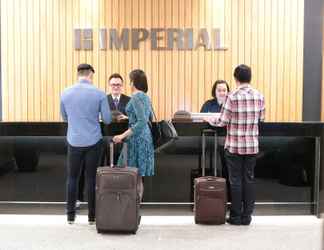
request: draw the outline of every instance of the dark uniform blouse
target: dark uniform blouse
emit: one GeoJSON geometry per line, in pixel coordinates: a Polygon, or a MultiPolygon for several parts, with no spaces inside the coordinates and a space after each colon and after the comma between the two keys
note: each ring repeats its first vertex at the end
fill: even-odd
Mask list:
{"type": "Polygon", "coordinates": [[[203,113],[209,113],[207,112],[214,113],[219,113],[221,110],[222,105],[219,104],[216,98],[212,99],[211,99],[205,102],[201,108],[200,112],[203,113]]]}

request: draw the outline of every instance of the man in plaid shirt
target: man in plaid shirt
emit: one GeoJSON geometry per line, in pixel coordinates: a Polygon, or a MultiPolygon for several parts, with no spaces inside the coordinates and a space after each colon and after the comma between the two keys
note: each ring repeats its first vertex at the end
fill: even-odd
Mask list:
{"type": "Polygon", "coordinates": [[[249,225],[251,222],[255,199],[254,190],[254,169],[256,162],[256,156],[259,151],[259,144],[258,140],[259,130],[258,128],[259,122],[264,120],[265,116],[265,107],[263,95],[255,89],[251,87],[250,83],[251,79],[251,68],[245,65],[238,65],[234,72],[234,77],[237,85],[237,89],[229,94],[223,107],[218,121],[216,126],[227,126],[227,134],[225,142],[225,157],[229,175],[230,189],[232,201],[231,203],[230,216],[227,222],[234,225],[249,225]]]}

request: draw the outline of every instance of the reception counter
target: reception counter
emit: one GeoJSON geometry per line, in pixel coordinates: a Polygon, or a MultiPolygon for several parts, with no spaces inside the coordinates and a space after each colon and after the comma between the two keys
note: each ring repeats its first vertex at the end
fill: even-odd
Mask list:
{"type": "MultiPolygon", "coordinates": [[[[302,123],[264,123],[260,125],[260,149],[255,170],[256,184],[256,204],[267,206],[286,205],[296,208],[300,207],[307,208],[307,214],[319,215],[324,212],[323,199],[324,195],[322,187],[324,176],[323,172],[324,166],[324,123],[302,123]]],[[[0,202],[61,202],[65,201],[66,156],[67,146],[65,137],[68,124],[59,122],[46,122],[24,123],[0,122],[0,202]]],[[[149,204],[192,204],[192,178],[199,168],[201,151],[201,131],[211,127],[205,123],[181,122],[173,122],[180,137],[175,143],[156,156],[156,176],[145,178],[145,188],[144,203],[149,204]]],[[[217,173],[226,177],[226,168],[224,164],[222,147],[226,130],[222,128],[216,128],[218,136],[218,142],[217,173]]],[[[128,125],[124,123],[115,123],[108,126],[102,125],[105,141],[114,135],[124,131],[128,125]]],[[[207,137],[207,150],[209,154],[207,161],[208,168],[214,166],[214,160],[212,156],[213,138],[207,137]]],[[[206,171],[213,172],[213,168],[206,171]]]]}

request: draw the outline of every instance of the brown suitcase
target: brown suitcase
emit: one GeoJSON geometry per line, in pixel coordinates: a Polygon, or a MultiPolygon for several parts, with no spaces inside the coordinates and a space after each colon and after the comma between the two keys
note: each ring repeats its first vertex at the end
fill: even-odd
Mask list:
{"type": "Polygon", "coordinates": [[[225,222],[226,213],[227,197],[226,182],[225,178],[217,177],[217,136],[216,131],[212,130],[202,130],[202,137],[202,177],[196,178],[194,181],[194,209],[195,223],[200,224],[224,224],[225,222]],[[206,133],[214,133],[214,176],[205,176],[205,165],[206,143],[206,133]]]}
{"type": "MultiPolygon", "coordinates": [[[[113,162],[113,150],[114,144],[110,142],[110,166],[99,167],[97,171],[96,182],[96,227],[98,233],[112,232],[116,233],[123,232],[136,234],[140,221],[139,206],[140,208],[139,185],[139,180],[138,169],[133,167],[127,167],[125,163],[125,167],[114,167],[113,162]]],[[[125,160],[127,158],[127,145],[124,143],[123,151],[125,160]]]]}

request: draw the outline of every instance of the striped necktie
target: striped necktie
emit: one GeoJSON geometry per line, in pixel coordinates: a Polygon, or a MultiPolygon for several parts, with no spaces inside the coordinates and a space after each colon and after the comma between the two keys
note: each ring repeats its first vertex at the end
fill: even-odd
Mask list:
{"type": "Polygon", "coordinates": [[[119,101],[118,103],[118,98],[114,98],[113,101],[115,105],[116,109],[118,109],[118,105],[119,101]]]}

